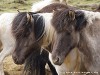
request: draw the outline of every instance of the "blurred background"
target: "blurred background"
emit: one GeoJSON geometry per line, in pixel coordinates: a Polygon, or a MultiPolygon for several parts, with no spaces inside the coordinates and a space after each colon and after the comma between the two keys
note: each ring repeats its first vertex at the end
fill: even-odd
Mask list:
{"type": "MultiPolygon", "coordinates": [[[[37,2],[41,0],[0,0],[0,12],[16,12],[17,10],[24,11],[30,11],[32,4],[37,2]]],[[[90,9],[94,10],[100,3],[100,0],[66,0],[67,4],[75,6],[82,9],[87,9],[92,10],[90,9]]]]}

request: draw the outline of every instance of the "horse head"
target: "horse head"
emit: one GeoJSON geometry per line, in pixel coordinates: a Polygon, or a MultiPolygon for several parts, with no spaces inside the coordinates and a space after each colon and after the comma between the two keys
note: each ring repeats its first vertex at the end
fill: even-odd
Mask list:
{"type": "Polygon", "coordinates": [[[37,42],[40,38],[40,36],[41,38],[44,31],[44,26],[43,17],[35,13],[30,12],[28,13],[24,12],[20,12],[14,19],[12,23],[12,32],[16,39],[16,44],[15,49],[12,56],[14,60],[15,63],[18,64],[23,64],[25,60],[30,54],[33,50],[34,52],[34,49],[38,48],[39,46],[37,42]]]}
{"type": "Polygon", "coordinates": [[[73,48],[77,47],[79,40],[79,32],[80,32],[82,28],[84,28],[86,24],[86,20],[84,18],[84,14],[82,12],[69,9],[65,9],[67,10],[60,10],[54,13],[53,19],[52,20],[52,24],[56,31],[56,36],[54,40],[54,44],[52,52],[52,59],[54,63],[54,64],[59,65],[60,65],[64,62],[65,58],[73,48]]]}

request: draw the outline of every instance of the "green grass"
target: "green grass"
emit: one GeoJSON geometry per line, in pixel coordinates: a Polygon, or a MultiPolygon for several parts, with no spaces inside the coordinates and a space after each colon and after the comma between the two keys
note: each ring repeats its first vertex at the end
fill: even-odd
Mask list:
{"type": "Polygon", "coordinates": [[[69,0],[68,4],[69,3],[71,5],[78,7],[82,9],[90,10],[94,10],[98,7],[94,6],[92,7],[87,5],[95,5],[93,4],[98,5],[100,5],[100,0],[69,0]]]}
{"type": "Polygon", "coordinates": [[[0,10],[1,14],[3,12],[17,12],[17,10],[22,11],[30,11],[32,4],[40,0],[27,0],[23,2],[25,3],[18,3],[18,1],[16,0],[0,0],[0,10]]]}
{"type": "MultiPolygon", "coordinates": [[[[24,3],[18,3],[18,0],[0,0],[0,13],[7,12],[17,12],[17,10],[22,11],[30,11],[32,4],[41,0],[24,0],[24,3]]],[[[69,0],[68,3],[68,4],[76,6],[82,5],[93,4],[100,4],[100,0],[69,0]]],[[[90,7],[86,8],[87,7],[82,7],[80,8],[90,9],[90,7]]]]}
{"type": "Polygon", "coordinates": [[[83,5],[86,4],[84,5],[89,4],[100,4],[100,0],[69,0],[69,4],[76,5],[83,5]]]}

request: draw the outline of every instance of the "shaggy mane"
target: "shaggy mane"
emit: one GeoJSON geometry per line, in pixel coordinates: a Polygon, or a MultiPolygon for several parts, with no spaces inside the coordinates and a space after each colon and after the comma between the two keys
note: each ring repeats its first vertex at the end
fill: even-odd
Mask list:
{"type": "Polygon", "coordinates": [[[52,24],[56,31],[57,30],[59,32],[65,30],[66,28],[67,26],[68,28],[68,24],[71,24],[71,21],[69,17],[68,12],[70,9],[65,9],[67,10],[63,9],[55,12],[54,13],[52,21],[52,24]]]}
{"type": "Polygon", "coordinates": [[[28,22],[27,17],[27,12],[21,12],[17,14],[17,15],[12,22],[12,32],[13,34],[16,38],[17,39],[21,37],[24,37],[28,35],[30,30],[29,28],[31,28],[32,24],[31,26],[31,22],[28,22]]]}
{"type": "Polygon", "coordinates": [[[56,32],[67,31],[65,30],[69,31],[73,30],[71,29],[72,27],[71,28],[72,25],[76,28],[74,29],[78,31],[84,28],[85,26],[86,28],[87,20],[85,16],[85,13],[82,11],[78,11],[71,9],[64,9],[54,12],[53,19],[52,18],[52,23],[53,27],[58,31],[56,32]],[[69,12],[73,12],[73,14],[69,14],[69,12]],[[72,16],[74,15],[74,17],[75,15],[74,20],[72,16]]]}

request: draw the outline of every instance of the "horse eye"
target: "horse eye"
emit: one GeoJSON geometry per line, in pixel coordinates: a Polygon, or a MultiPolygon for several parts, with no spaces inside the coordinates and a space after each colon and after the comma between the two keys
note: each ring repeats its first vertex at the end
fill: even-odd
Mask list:
{"type": "Polygon", "coordinates": [[[24,37],[28,37],[30,33],[28,32],[26,32],[24,36],[24,37]]]}
{"type": "Polygon", "coordinates": [[[68,31],[67,30],[66,35],[70,35],[71,33],[72,32],[68,31]]]}

